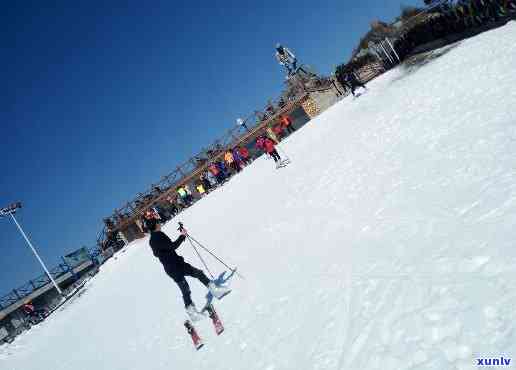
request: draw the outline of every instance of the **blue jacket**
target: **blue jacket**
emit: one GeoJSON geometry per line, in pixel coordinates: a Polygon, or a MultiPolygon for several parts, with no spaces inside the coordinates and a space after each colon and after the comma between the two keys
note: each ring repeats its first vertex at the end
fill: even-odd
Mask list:
{"type": "Polygon", "coordinates": [[[232,152],[234,158],[237,162],[241,162],[242,160],[242,158],[238,150],[237,149],[233,149],[232,152]]]}

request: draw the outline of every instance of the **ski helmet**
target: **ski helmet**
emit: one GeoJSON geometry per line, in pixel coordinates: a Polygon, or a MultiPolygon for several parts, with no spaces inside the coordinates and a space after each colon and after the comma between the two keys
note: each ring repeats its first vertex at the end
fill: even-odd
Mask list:
{"type": "Polygon", "coordinates": [[[157,224],[157,220],[154,218],[150,218],[152,219],[147,219],[145,220],[145,224],[146,228],[150,231],[154,231],[156,228],[157,224]]]}

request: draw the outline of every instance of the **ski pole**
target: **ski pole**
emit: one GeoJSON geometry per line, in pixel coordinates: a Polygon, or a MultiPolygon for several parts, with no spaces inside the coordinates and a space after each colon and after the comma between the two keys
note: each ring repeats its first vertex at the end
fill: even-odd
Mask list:
{"type": "Polygon", "coordinates": [[[229,269],[230,271],[234,271],[236,275],[245,280],[244,276],[239,273],[235,268],[232,268],[229,266],[223,261],[213,253],[207,248],[194,238],[192,236],[188,235],[187,237],[197,243],[199,247],[200,247],[203,249],[213,257],[219,262],[229,269]]]}
{"type": "MultiPolygon", "coordinates": [[[[201,261],[208,272],[212,278],[212,280],[214,279],[214,275],[211,272],[206,263],[195,246],[192,241],[189,237],[190,236],[186,235],[187,239],[189,240],[190,244],[196,253],[198,257],[201,261]]],[[[183,225],[180,221],[179,224],[179,228],[178,230],[182,232],[184,229],[183,225]]]]}
{"type": "MultiPolygon", "coordinates": [[[[210,250],[194,238],[188,234],[187,235],[188,240],[189,239],[190,243],[194,242],[200,247],[203,249],[213,257],[219,262],[231,271],[234,271],[238,276],[244,280],[245,280],[245,277],[236,271],[236,268],[232,268],[229,266],[221,259],[217,256],[210,250]]],[[[182,222],[179,222],[179,229],[177,230],[183,230],[184,228],[182,222]]]]}
{"type": "Polygon", "coordinates": [[[204,266],[212,278],[212,280],[216,278],[214,276],[211,272],[206,263],[195,246],[189,238],[188,239],[191,245],[195,251],[197,255],[202,262],[204,266]]]}

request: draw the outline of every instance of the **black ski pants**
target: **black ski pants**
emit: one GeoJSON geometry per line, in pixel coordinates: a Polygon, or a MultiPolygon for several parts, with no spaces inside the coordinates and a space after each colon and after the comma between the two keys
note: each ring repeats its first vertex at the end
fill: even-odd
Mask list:
{"type": "Polygon", "coordinates": [[[167,274],[174,280],[179,287],[181,291],[185,306],[186,308],[193,303],[191,297],[191,291],[188,283],[185,278],[187,276],[193,277],[201,281],[201,283],[207,287],[211,280],[206,276],[202,270],[196,268],[185,262],[180,268],[182,273],[180,274],[177,273],[177,269],[174,269],[174,272],[166,270],[167,274]]]}
{"type": "Polygon", "coordinates": [[[277,162],[281,160],[281,158],[277,151],[276,150],[275,148],[271,153],[269,153],[276,163],[277,162]]]}
{"type": "Polygon", "coordinates": [[[223,173],[221,172],[219,172],[216,176],[216,178],[219,184],[224,182],[225,181],[225,177],[223,173]]]}
{"type": "Polygon", "coordinates": [[[295,130],[293,126],[293,124],[290,124],[286,126],[286,129],[288,133],[293,133],[295,130]]]}
{"type": "Polygon", "coordinates": [[[237,172],[240,172],[241,171],[240,164],[235,160],[231,163],[231,167],[237,172]]]}

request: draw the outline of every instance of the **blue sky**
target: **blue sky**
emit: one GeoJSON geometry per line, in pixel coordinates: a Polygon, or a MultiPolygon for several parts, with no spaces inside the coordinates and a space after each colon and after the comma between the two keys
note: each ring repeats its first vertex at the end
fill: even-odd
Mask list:
{"type": "MultiPolygon", "coordinates": [[[[57,265],[61,256],[83,245],[92,246],[101,227],[102,218],[171,171],[175,166],[235,124],[235,119],[265,105],[267,99],[277,97],[282,88],[283,71],[273,58],[275,42],[284,43],[296,53],[300,62],[312,65],[321,73],[329,74],[336,65],[346,61],[373,19],[392,20],[400,11],[400,2],[395,0],[329,1],[264,1],[254,3],[237,1],[211,2],[185,2],[165,1],[143,2],[51,2],[15,2],[3,9],[1,76],[3,82],[2,107],[0,114],[3,135],[0,183],[0,206],[20,200],[25,206],[17,216],[49,266],[57,265]]],[[[43,272],[11,222],[0,218],[0,296],[43,272]]],[[[423,1],[403,1],[410,6],[423,1]]]]}

